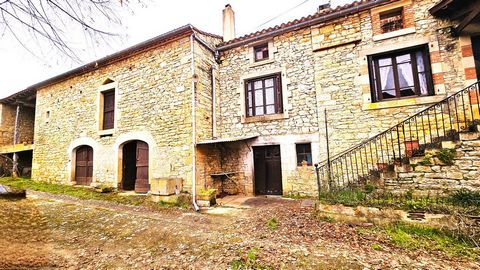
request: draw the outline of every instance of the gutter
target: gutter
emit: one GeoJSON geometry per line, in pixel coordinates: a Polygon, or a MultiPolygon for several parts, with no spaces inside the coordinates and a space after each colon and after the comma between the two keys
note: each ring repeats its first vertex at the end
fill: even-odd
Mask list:
{"type": "Polygon", "coordinates": [[[306,21],[296,24],[274,30],[270,32],[242,40],[229,44],[217,47],[217,51],[223,51],[227,50],[247,44],[253,42],[261,40],[266,38],[275,36],[300,29],[318,24],[324,22],[336,19],[341,17],[346,16],[360,12],[385,3],[392,2],[394,1],[390,0],[375,0],[366,3],[355,6],[336,12],[335,12],[306,21]]]}
{"type": "Polygon", "coordinates": [[[199,211],[200,209],[196,202],[196,122],[195,105],[196,101],[195,100],[196,89],[195,59],[195,55],[194,45],[195,35],[194,33],[190,35],[190,42],[191,64],[191,70],[192,74],[191,85],[191,103],[192,111],[191,109],[192,129],[192,203],[194,207],[195,211],[199,211]]]}

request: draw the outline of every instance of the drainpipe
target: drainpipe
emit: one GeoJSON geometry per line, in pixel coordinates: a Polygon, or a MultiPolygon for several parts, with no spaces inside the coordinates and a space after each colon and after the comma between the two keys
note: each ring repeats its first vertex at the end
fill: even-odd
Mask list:
{"type": "Polygon", "coordinates": [[[215,72],[215,68],[212,64],[211,70],[212,86],[212,138],[215,139],[217,138],[217,128],[216,109],[216,102],[217,104],[216,97],[216,81],[215,72]]]}
{"type": "Polygon", "coordinates": [[[192,74],[191,85],[191,105],[192,109],[191,113],[192,125],[192,201],[195,211],[199,211],[199,207],[196,202],[196,121],[195,104],[196,84],[195,63],[194,52],[195,54],[194,45],[195,34],[190,35],[190,51],[192,59],[191,60],[191,70],[192,74]]]}
{"type": "MultiPolygon", "coordinates": [[[[18,140],[19,134],[18,135],[19,130],[18,129],[19,125],[20,109],[20,104],[17,104],[16,110],[16,114],[13,141],[13,145],[15,149],[15,145],[18,144],[18,140]]],[[[13,154],[13,158],[12,175],[14,178],[18,177],[18,155],[15,151],[13,154]]]]}

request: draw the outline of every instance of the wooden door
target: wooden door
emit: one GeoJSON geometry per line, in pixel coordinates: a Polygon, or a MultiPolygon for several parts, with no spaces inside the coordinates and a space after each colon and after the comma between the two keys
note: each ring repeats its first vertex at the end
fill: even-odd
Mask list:
{"type": "Polygon", "coordinates": [[[149,166],[149,153],[148,144],[138,140],[136,148],[136,174],[135,187],[135,191],[140,193],[144,193],[148,192],[150,188],[149,181],[149,172],[148,174],[149,166]]]}
{"type": "Polygon", "coordinates": [[[281,165],[280,146],[276,145],[270,146],[254,147],[254,165],[255,187],[255,195],[283,195],[282,180],[281,165]]]}
{"type": "Polygon", "coordinates": [[[92,181],[93,171],[93,149],[88,146],[81,146],[76,150],[75,175],[75,180],[78,185],[90,185],[92,181]]]}

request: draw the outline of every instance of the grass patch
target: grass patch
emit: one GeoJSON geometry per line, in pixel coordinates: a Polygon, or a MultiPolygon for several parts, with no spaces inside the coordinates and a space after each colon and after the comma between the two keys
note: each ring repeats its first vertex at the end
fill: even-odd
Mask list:
{"type": "Polygon", "coordinates": [[[174,203],[168,203],[164,202],[158,203],[152,202],[148,196],[119,196],[117,192],[103,193],[96,192],[92,188],[71,186],[57,184],[53,184],[39,181],[34,181],[27,178],[17,178],[5,177],[0,179],[0,184],[20,189],[26,189],[60,195],[66,195],[86,200],[96,200],[113,202],[115,203],[129,205],[140,205],[152,208],[179,207],[185,207],[184,202],[174,203]]]}
{"type": "Polygon", "coordinates": [[[266,225],[270,230],[274,230],[278,229],[279,223],[277,219],[275,218],[277,217],[273,217],[268,220],[267,219],[266,225]]]}
{"type": "Polygon", "coordinates": [[[450,202],[450,203],[464,207],[480,207],[480,191],[472,191],[464,189],[460,190],[458,190],[453,192],[448,198],[450,202]]]}
{"type": "Polygon", "coordinates": [[[297,199],[297,200],[302,199],[307,199],[312,197],[305,195],[303,195],[301,194],[297,192],[297,193],[290,192],[290,193],[286,194],[288,195],[283,195],[284,198],[297,199]]]}
{"type": "Polygon", "coordinates": [[[258,262],[258,256],[257,258],[258,249],[254,248],[251,248],[247,253],[243,255],[240,252],[241,258],[239,259],[231,260],[230,265],[233,270],[248,270],[252,269],[265,270],[273,269],[272,267],[264,265],[258,262]]]}
{"type": "Polygon", "coordinates": [[[361,203],[366,201],[367,197],[367,193],[366,192],[362,190],[352,189],[345,189],[347,190],[343,190],[331,192],[322,192],[320,195],[320,200],[328,203],[341,204],[352,206],[361,204],[361,203]]]}
{"type": "Polygon", "coordinates": [[[334,222],[334,218],[330,216],[328,216],[322,215],[324,216],[320,216],[319,219],[319,220],[330,223],[334,222]]]}
{"type": "Polygon", "coordinates": [[[375,187],[372,187],[367,184],[363,189],[355,188],[320,193],[320,202],[328,204],[341,204],[354,207],[359,206],[400,209],[407,211],[423,211],[433,213],[453,214],[476,215],[480,215],[480,191],[461,190],[452,192],[449,196],[445,197],[435,196],[425,196],[419,197],[414,195],[411,191],[404,194],[396,194],[385,192],[375,192],[375,187]]]}
{"type": "Polygon", "coordinates": [[[480,255],[480,251],[472,240],[465,236],[455,235],[450,232],[434,228],[418,225],[412,225],[401,223],[398,223],[387,226],[384,231],[394,245],[402,248],[411,249],[423,249],[441,251],[451,256],[458,257],[462,256],[475,259],[480,255]]]}
{"type": "Polygon", "coordinates": [[[374,244],[371,246],[373,250],[377,250],[378,251],[383,249],[381,245],[377,244],[374,244]]]}

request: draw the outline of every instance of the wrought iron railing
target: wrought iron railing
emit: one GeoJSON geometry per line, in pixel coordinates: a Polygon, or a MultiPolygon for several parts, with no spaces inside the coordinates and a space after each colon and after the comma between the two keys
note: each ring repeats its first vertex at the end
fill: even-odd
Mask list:
{"type": "Polygon", "coordinates": [[[450,140],[454,141],[459,139],[459,132],[473,130],[480,121],[480,82],[477,82],[408,118],[383,132],[356,145],[316,165],[317,178],[319,186],[323,190],[341,189],[354,186],[360,186],[364,184],[372,177],[378,176],[380,172],[392,169],[395,164],[400,165],[408,162],[408,158],[423,155],[425,150],[430,147],[437,146],[443,141],[450,140]]]}

